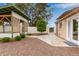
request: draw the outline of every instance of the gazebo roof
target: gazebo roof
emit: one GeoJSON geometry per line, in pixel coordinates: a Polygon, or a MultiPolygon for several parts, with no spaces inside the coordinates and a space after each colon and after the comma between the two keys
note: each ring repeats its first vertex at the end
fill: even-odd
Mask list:
{"type": "Polygon", "coordinates": [[[8,13],[12,13],[10,12],[13,11],[20,15],[28,20],[30,20],[30,18],[25,15],[27,14],[24,13],[18,8],[13,4],[9,5],[8,5],[0,7],[0,14],[8,13]]]}

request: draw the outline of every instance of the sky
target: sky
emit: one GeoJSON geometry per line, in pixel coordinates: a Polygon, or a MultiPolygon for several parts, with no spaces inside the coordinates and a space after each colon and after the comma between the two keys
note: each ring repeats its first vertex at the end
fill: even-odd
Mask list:
{"type": "Polygon", "coordinates": [[[52,13],[53,11],[53,16],[51,18],[48,22],[48,26],[51,27],[53,27],[55,24],[57,18],[66,11],[67,11],[74,8],[74,7],[78,7],[79,5],[78,3],[50,3],[52,4],[49,4],[53,9],[52,13]]]}
{"type": "MultiPolygon", "coordinates": [[[[79,3],[49,3],[47,4],[53,8],[52,12],[53,14],[53,15],[49,21],[48,20],[48,25],[49,27],[53,27],[55,24],[57,18],[66,11],[74,8],[75,7],[79,7],[79,3]]],[[[0,6],[7,5],[4,3],[0,3],[0,6]]]]}

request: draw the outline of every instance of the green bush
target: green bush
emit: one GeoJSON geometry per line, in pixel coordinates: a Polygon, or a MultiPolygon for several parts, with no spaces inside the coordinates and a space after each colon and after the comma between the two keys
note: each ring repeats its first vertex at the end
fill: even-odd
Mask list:
{"type": "Polygon", "coordinates": [[[20,41],[21,40],[21,36],[16,36],[15,39],[16,41],[20,41]]]}
{"type": "Polygon", "coordinates": [[[21,38],[25,38],[25,34],[21,33],[23,34],[20,34],[21,38]]]}
{"type": "Polygon", "coordinates": [[[3,42],[9,42],[10,40],[10,38],[9,37],[5,37],[0,40],[3,42]]]}
{"type": "Polygon", "coordinates": [[[46,26],[47,24],[45,20],[44,22],[44,19],[40,17],[40,19],[37,19],[36,26],[37,27],[37,31],[42,32],[46,31],[46,26]]]}

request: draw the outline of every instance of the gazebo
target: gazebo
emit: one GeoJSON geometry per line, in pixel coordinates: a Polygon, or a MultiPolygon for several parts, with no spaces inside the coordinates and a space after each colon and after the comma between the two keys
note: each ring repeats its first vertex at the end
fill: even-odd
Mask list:
{"type": "Polygon", "coordinates": [[[25,15],[27,14],[25,14],[14,5],[8,5],[6,6],[0,7],[0,38],[5,37],[12,37],[12,38],[20,34],[21,33],[25,33],[26,35],[28,28],[28,22],[29,18],[25,15]]]}

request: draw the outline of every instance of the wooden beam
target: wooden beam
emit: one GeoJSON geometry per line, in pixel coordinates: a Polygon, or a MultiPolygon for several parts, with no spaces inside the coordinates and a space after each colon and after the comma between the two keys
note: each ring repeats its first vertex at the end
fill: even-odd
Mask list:
{"type": "Polygon", "coordinates": [[[0,23],[4,18],[4,17],[0,19],[0,23]]]}
{"type": "Polygon", "coordinates": [[[11,25],[11,22],[7,17],[3,17],[6,18],[9,22],[11,25]]]}
{"type": "Polygon", "coordinates": [[[0,17],[11,17],[11,15],[0,15],[0,17]]]}

